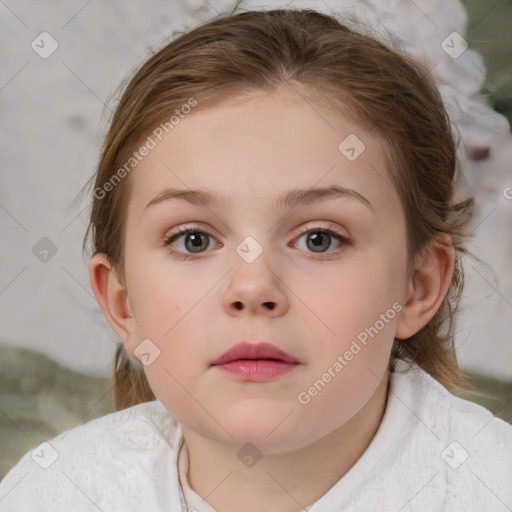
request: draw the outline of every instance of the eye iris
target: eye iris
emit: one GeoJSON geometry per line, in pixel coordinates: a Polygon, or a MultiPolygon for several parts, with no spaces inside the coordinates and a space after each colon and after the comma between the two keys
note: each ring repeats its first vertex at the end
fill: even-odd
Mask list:
{"type": "MultiPolygon", "coordinates": [[[[307,247],[315,252],[322,252],[328,249],[331,245],[331,234],[320,231],[314,231],[307,234],[307,247]]],[[[207,234],[200,232],[190,232],[184,234],[185,240],[184,242],[187,250],[191,252],[199,253],[208,248],[209,243],[207,234]]]]}
{"type": "Polygon", "coordinates": [[[307,239],[308,247],[317,252],[321,252],[316,250],[319,248],[322,249],[328,249],[330,245],[330,235],[322,232],[312,232],[314,233],[308,234],[307,239]],[[312,242],[313,246],[310,246],[309,242],[312,242]]]}
{"type": "Polygon", "coordinates": [[[190,233],[186,234],[185,239],[185,247],[192,252],[201,252],[202,249],[206,249],[208,246],[208,241],[207,237],[200,233],[196,232],[194,233],[190,233]],[[189,247],[188,242],[191,241],[193,245],[189,247]],[[203,240],[200,239],[203,238],[203,240]]]}

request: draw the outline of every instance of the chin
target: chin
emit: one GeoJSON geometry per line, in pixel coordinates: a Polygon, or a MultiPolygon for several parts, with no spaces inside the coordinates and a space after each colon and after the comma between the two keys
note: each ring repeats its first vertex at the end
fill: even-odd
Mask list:
{"type": "Polygon", "coordinates": [[[244,407],[234,407],[227,414],[223,415],[223,424],[232,436],[222,431],[222,441],[240,448],[250,443],[263,453],[270,454],[284,453],[302,448],[317,440],[317,430],[314,425],[308,425],[304,418],[299,418],[297,409],[276,406],[272,407],[258,407],[254,404],[248,404],[244,407]]]}

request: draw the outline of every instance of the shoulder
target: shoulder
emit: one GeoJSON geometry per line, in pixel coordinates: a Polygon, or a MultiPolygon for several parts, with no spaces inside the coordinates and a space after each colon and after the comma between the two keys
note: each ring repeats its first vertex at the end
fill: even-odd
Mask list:
{"type": "Polygon", "coordinates": [[[449,505],[456,506],[466,503],[471,511],[495,500],[499,511],[500,501],[512,505],[512,425],[496,417],[484,407],[454,395],[427,373],[415,366],[403,373],[392,374],[392,388],[399,398],[405,397],[420,429],[427,430],[432,447],[422,449],[431,468],[437,468],[436,478],[439,492],[444,486],[446,495],[445,510],[452,510],[449,505]]]}
{"type": "Polygon", "coordinates": [[[488,448],[493,445],[498,448],[505,446],[512,447],[512,425],[499,418],[495,417],[489,410],[478,404],[456,396],[449,391],[440,383],[419,367],[413,366],[412,368],[393,374],[394,387],[399,393],[405,391],[405,387],[410,387],[410,395],[420,409],[424,411],[433,429],[438,430],[440,434],[449,432],[451,436],[466,438],[470,437],[475,443],[482,442],[486,443],[488,448]]]}
{"type": "Polygon", "coordinates": [[[108,454],[122,452],[126,457],[132,452],[139,456],[141,452],[150,452],[163,443],[170,440],[171,445],[181,431],[177,422],[169,413],[160,401],[156,401],[142,403],[120,411],[109,414],[86,423],[69,429],[46,443],[59,450],[63,453],[73,453],[78,460],[86,462],[91,458],[91,454],[97,452],[105,458],[108,454]],[[83,455],[76,453],[78,448],[84,448],[83,455]]]}
{"type": "Polygon", "coordinates": [[[0,510],[52,510],[59,510],[67,505],[74,510],[87,510],[94,504],[98,506],[102,503],[110,510],[122,510],[122,502],[140,493],[147,493],[147,485],[153,485],[154,472],[159,469],[162,474],[173,471],[172,462],[182,433],[179,425],[160,402],[156,400],[137,405],[102,417],[70,429],[43,443],[23,456],[0,483],[0,510]]]}

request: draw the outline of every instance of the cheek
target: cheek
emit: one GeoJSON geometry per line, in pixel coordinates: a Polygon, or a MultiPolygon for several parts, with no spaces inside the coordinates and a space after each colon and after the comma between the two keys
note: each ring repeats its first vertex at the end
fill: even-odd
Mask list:
{"type": "Polygon", "coordinates": [[[199,333],[207,332],[204,311],[205,297],[212,286],[203,279],[186,279],[164,265],[143,263],[139,258],[132,260],[129,286],[129,293],[134,306],[132,311],[134,315],[137,344],[148,338],[155,346],[154,350],[157,355],[151,364],[144,368],[152,389],[161,400],[164,395],[173,396],[173,403],[180,409],[182,403],[190,402],[190,396],[183,389],[191,390],[193,382],[205,365],[205,354],[201,350],[199,333]]]}
{"type": "Polygon", "coordinates": [[[331,419],[334,424],[347,421],[357,413],[370,397],[385,374],[388,367],[398,313],[402,306],[398,303],[400,282],[390,265],[390,260],[380,253],[378,257],[360,257],[358,261],[337,273],[321,290],[304,288],[303,292],[309,297],[308,303],[313,311],[319,311],[319,321],[308,323],[311,327],[310,338],[316,340],[318,357],[311,359],[311,379],[302,390],[305,394],[299,402],[310,408],[313,416],[316,409],[320,413],[326,407],[334,411],[331,419]]]}
{"type": "MultiPolygon", "coordinates": [[[[324,335],[340,340],[340,345],[345,340],[354,338],[362,331],[378,322],[381,314],[385,314],[400,297],[401,285],[398,272],[394,273],[394,268],[390,268],[389,259],[381,254],[370,255],[358,255],[348,264],[331,273],[329,279],[324,279],[321,285],[313,279],[303,284],[301,294],[307,298],[306,304],[312,312],[317,313],[318,321],[316,327],[322,330],[324,335]]],[[[391,310],[385,320],[391,320],[385,323],[386,331],[393,322],[395,310],[391,310]]],[[[380,321],[378,325],[379,330],[385,330],[380,321]]]]}
{"type": "Polygon", "coordinates": [[[178,274],[168,266],[153,262],[143,262],[140,257],[131,261],[129,270],[131,271],[128,286],[130,300],[133,305],[132,312],[136,322],[138,337],[164,339],[171,335],[177,327],[179,322],[188,312],[193,310],[204,294],[203,285],[193,280],[184,280],[183,276],[178,274]]]}

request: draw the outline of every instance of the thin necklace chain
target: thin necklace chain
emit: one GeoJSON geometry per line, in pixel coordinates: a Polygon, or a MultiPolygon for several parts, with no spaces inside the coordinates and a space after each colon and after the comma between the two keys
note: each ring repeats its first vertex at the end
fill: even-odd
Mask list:
{"type": "Polygon", "coordinates": [[[180,477],[179,470],[180,457],[182,453],[183,444],[184,442],[183,438],[182,438],[178,452],[177,462],[178,470],[178,480],[180,497],[181,505],[182,512],[188,512],[188,505],[185,498],[180,477]]]}

